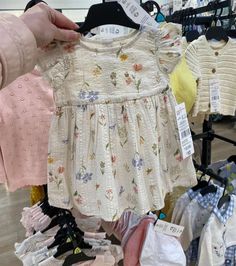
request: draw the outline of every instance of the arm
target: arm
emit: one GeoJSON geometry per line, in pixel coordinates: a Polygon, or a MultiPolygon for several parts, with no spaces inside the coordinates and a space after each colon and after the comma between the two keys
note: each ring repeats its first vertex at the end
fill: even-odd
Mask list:
{"type": "Polygon", "coordinates": [[[0,47],[0,88],[4,87],[19,76],[24,74],[32,70],[35,64],[36,60],[36,56],[37,46],[35,38],[33,34],[23,22],[23,21],[16,17],[8,14],[0,15],[0,34],[1,38],[0,47]]]}
{"type": "Polygon", "coordinates": [[[12,15],[6,14],[0,16],[0,34],[1,38],[0,47],[0,89],[7,85],[19,76],[24,74],[32,70],[36,62],[37,50],[38,47],[43,47],[51,43],[54,39],[64,41],[73,41],[79,38],[79,34],[74,31],[78,26],[60,13],[52,9],[44,4],[40,3],[27,11],[19,18],[12,15]]]}

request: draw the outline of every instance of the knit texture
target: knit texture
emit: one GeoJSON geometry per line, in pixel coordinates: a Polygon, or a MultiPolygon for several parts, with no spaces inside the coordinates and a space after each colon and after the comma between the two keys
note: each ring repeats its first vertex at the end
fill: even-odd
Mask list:
{"type": "Polygon", "coordinates": [[[230,38],[226,44],[219,43],[211,43],[207,41],[205,36],[201,36],[189,45],[186,51],[186,57],[187,63],[197,82],[197,98],[192,111],[192,116],[196,116],[200,113],[210,113],[210,91],[209,82],[213,79],[218,79],[220,90],[220,113],[224,115],[234,115],[236,107],[236,86],[235,88],[236,80],[236,42],[230,38]]]}
{"type": "Polygon", "coordinates": [[[48,137],[51,118],[54,110],[53,93],[48,83],[44,81],[42,77],[38,71],[34,70],[33,72],[20,77],[4,89],[0,91],[0,173],[0,182],[6,184],[9,191],[15,191],[16,189],[31,185],[42,185],[47,183],[47,163],[48,141],[48,137]]]}

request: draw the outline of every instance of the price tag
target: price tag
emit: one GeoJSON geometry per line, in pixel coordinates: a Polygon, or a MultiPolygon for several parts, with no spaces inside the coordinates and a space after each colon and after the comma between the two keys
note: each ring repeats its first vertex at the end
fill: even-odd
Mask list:
{"type": "Polygon", "coordinates": [[[104,25],[96,28],[93,32],[94,34],[96,31],[96,34],[101,36],[104,37],[120,37],[128,34],[129,33],[129,29],[126,27],[125,27],[118,25],[104,25]]]}
{"type": "Polygon", "coordinates": [[[180,140],[182,155],[182,159],[184,159],[188,157],[194,153],[194,148],[191,133],[188,121],[187,116],[185,105],[183,102],[175,107],[175,111],[180,140]]]}
{"type": "MultiPolygon", "coordinates": [[[[134,22],[143,26],[148,26],[152,28],[157,29],[159,26],[155,19],[150,16],[139,4],[136,0],[117,0],[117,2],[121,5],[125,12],[134,22]]],[[[106,0],[106,2],[114,2],[114,0],[106,0]]]]}
{"type": "Polygon", "coordinates": [[[209,80],[210,94],[210,107],[211,105],[210,111],[213,113],[219,113],[220,111],[220,85],[218,80],[216,79],[211,79],[213,80],[209,80]]]}
{"type": "Polygon", "coordinates": [[[184,228],[185,227],[174,224],[166,222],[162,220],[157,220],[154,230],[157,232],[158,232],[172,236],[176,237],[180,237],[183,232],[184,228]]]}

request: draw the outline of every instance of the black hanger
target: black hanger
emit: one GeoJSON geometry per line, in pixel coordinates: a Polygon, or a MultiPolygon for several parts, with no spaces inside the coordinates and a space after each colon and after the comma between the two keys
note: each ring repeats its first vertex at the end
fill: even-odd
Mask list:
{"type": "MultiPolygon", "coordinates": [[[[223,41],[228,42],[229,37],[228,36],[226,31],[220,26],[212,26],[207,30],[205,35],[207,40],[211,40],[214,39],[218,41],[225,40],[223,41]]],[[[217,19],[217,9],[213,17],[212,23],[215,22],[215,24],[220,17],[223,11],[223,8],[221,8],[220,13],[217,19]]]]}
{"type": "Polygon", "coordinates": [[[198,182],[198,184],[191,188],[193,191],[197,191],[198,190],[204,188],[208,186],[208,182],[206,180],[202,180],[198,182]]]}
{"type": "Polygon", "coordinates": [[[48,4],[44,1],[38,0],[32,0],[28,2],[24,10],[25,13],[29,8],[30,8],[41,2],[46,3],[44,4],[48,4]]]}
{"type": "MultiPolygon", "coordinates": [[[[69,251],[73,251],[74,254],[77,254],[78,250],[81,254],[82,253],[81,249],[91,249],[92,247],[92,246],[84,242],[83,236],[82,236],[77,232],[75,232],[73,228],[72,229],[70,225],[67,225],[67,234],[66,241],[56,249],[58,250],[54,256],[56,258],[60,256],[69,251]],[[69,243],[68,241],[69,238],[69,243]]],[[[95,259],[93,258],[92,258],[90,259],[95,259]]],[[[87,257],[86,258],[87,260],[87,257]]]]}
{"type": "Polygon", "coordinates": [[[156,16],[157,15],[161,13],[161,9],[159,5],[156,1],[148,0],[150,1],[146,1],[146,2],[141,4],[141,7],[148,13],[150,13],[154,11],[154,6],[155,8],[156,6],[157,12],[156,16]]]}
{"type": "Polygon", "coordinates": [[[219,201],[217,205],[218,209],[220,209],[225,203],[230,202],[230,198],[231,199],[229,194],[225,194],[227,195],[222,196],[219,201]]]}
{"type": "Polygon", "coordinates": [[[70,266],[78,262],[93,260],[97,257],[91,257],[87,256],[84,252],[81,252],[77,254],[72,254],[66,257],[65,262],[64,260],[63,266],[70,266]]]}
{"type": "Polygon", "coordinates": [[[228,194],[225,195],[226,188],[228,183],[226,179],[225,181],[223,195],[218,202],[217,206],[219,210],[225,203],[230,202],[230,195],[228,194]]]}
{"type": "Polygon", "coordinates": [[[53,218],[49,225],[43,230],[40,232],[44,233],[54,227],[58,225],[62,226],[70,221],[75,219],[72,215],[70,211],[66,210],[64,210],[56,214],[56,216],[54,217],[53,218]]]}
{"type": "Polygon", "coordinates": [[[198,39],[198,38],[200,35],[198,31],[193,29],[193,28],[195,24],[196,18],[196,14],[194,15],[193,13],[192,17],[191,28],[191,30],[186,33],[186,39],[188,43],[189,43],[197,39],[198,39]]]}
{"type": "Polygon", "coordinates": [[[202,196],[204,196],[210,193],[216,193],[217,189],[218,188],[214,185],[210,185],[208,186],[203,188],[200,192],[202,196]]]}
{"type": "Polygon", "coordinates": [[[209,183],[205,180],[202,180],[202,177],[206,174],[204,170],[202,174],[200,177],[199,179],[198,177],[198,184],[191,188],[193,191],[196,191],[205,187],[208,186],[209,183]]]}
{"type": "Polygon", "coordinates": [[[222,27],[218,26],[215,26],[211,27],[207,30],[205,35],[207,40],[211,40],[214,39],[218,41],[225,40],[223,41],[228,42],[229,37],[228,37],[227,33],[222,27]]]}
{"type": "Polygon", "coordinates": [[[230,156],[227,160],[228,162],[232,162],[236,163],[236,155],[234,155],[230,156]]]}
{"type": "Polygon", "coordinates": [[[82,241],[81,242],[80,244],[74,244],[73,241],[71,242],[66,242],[61,245],[57,248],[57,252],[54,254],[54,258],[57,258],[69,251],[72,251],[76,249],[76,248],[83,249],[91,249],[92,247],[92,246],[82,241]]]}
{"type": "Polygon", "coordinates": [[[81,33],[85,33],[90,31],[92,29],[102,25],[111,24],[119,25],[135,29],[139,29],[140,25],[131,20],[126,14],[123,9],[121,5],[115,1],[116,2],[104,2],[106,3],[92,5],[89,9],[87,16],[84,23],[81,26],[77,31],[81,33]]]}

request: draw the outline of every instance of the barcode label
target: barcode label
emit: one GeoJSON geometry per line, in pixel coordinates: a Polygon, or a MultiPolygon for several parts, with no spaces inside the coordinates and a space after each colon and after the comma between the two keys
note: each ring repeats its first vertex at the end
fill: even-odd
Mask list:
{"type": "Polygon", "coordinates": [[[178,130],[179,132],[180,142],[182,157],[184,159],[188,157],[194,153],[194,149],[193,144],[191,133],[189,126],[185,105],[183,102],[175,107],[175,111],[176,115],[178,130]]]}
{"type": "Polygon", "coordinates": [[[210,111],[213,113],[219,113],[220,111],[220,85],[218,80],[217,79],[213,79],[209,81],[210,95],[210,111]]]}
{"type": "MultiPolygon", "coordinates": [[[[125,12],[129,17],[131,19],[142,26],[148,26],[152,28],[156,29],[160,26],[159,25],[155,20],[155,19],[148,14],[140,5],[137,1],[133,0],[117,0],[117,1],[123,8],[125,12]]],[[[105,0],[108,2],[115,1],[113,0],[105,0]]]]}
{"type": "Polygon", "coordinates": [[[185,227],[174,224],[166,222],[162,220],[157,220],[154,230],[161,233],[176,237],[180,237],[183,232],[184,228],[185,227]]]}
{"type": "Polygon", "coordinates": [[[219,100],[219,96],[213,96],[212,99],[214,101],[219,100]]]}
{"type": "Polygon", "coordinates": [[[189,136],[191,133],[190,129],[189,128],[181,132],[181,138],[185,138],[189,136]]]}

